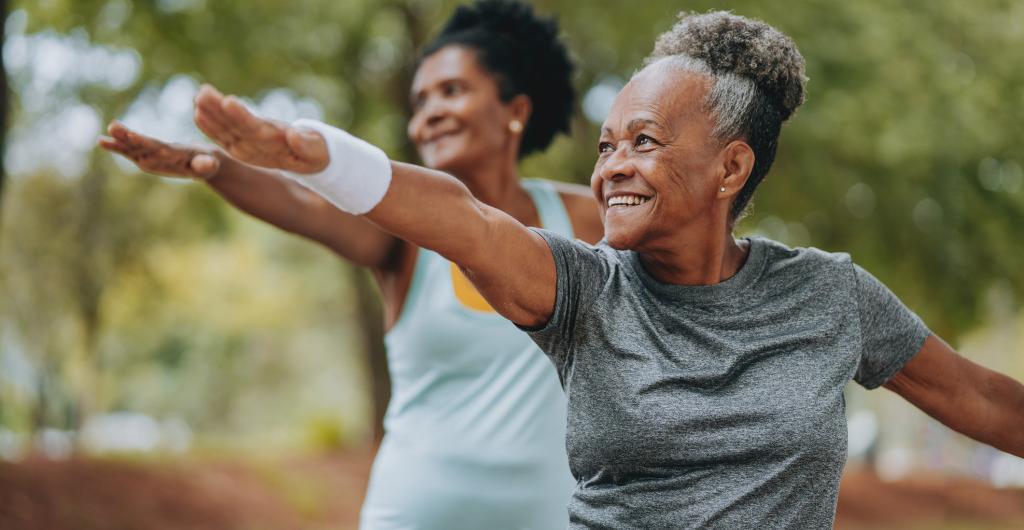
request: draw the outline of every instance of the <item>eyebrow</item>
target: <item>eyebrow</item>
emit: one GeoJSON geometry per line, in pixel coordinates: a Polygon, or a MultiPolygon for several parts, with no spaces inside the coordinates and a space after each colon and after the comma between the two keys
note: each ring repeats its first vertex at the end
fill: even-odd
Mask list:
{"type": "MultiPolygon", "coordinates": [[[[646,118],[634,118],[627,123],[626,130],[634,130],[641,127],[643,125],[649,125],[659,130],[663,130],[660,124],[654,120],[646,118]]],[[[611,135],[613,130],[606,126],[602,128],[602,132],[611,135]]]]}
{"type": "Polygon", "coordinates": [[[433,87],[443,85],[447,83],[457,82],[461,82],[465,83],[465,77],[453,75],[448,77],[443,78],[437,81],[428,87],[421,87],[417,90],[413,91],[411,86],[410,97],[415,97],[419,95],[433,87]]]}

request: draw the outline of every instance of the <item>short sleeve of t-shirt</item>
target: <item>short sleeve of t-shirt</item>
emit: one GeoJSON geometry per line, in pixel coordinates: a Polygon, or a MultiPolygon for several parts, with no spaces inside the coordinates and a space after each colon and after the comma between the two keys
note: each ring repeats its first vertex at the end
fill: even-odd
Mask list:
{"type": "Polygon", "coordinates": [[[897,373],[920,349],[930,332],[920,318],[909,309],[883,284],[863,268],[854,265],[855,291],[861,330],[861,357],[854,380],[866,388],[873,389],[885,383],[897,373]]]}
{"type": "Polygon", "coordinates": [[[573,353],[575,327],[580,314],[597,298],[608,275],[609,264],[597,248],[543,229],[531,228],[545,239],[551,250],[556,268],[557,281],[555,305],[550,320],[540,328],[526,329],[532,339],[553,361],[563,382],[573,353]]]}

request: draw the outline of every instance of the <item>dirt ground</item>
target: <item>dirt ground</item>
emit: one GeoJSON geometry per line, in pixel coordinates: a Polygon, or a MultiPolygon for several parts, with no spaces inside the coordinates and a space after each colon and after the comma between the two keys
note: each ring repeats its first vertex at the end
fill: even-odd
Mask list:
{"type": "MultiPolygon", "coordinates": [[[[231,458],[143,459],[76,459],[56,461],[34,458],[17,463],[0,462],[0,529],[7,530],[204,530],[355,529],[371,456],[370,451],[353,451],[340,454],[269,461],[231,458]]],[[[898,482],[883,482],[864,470],[848,469],[842,484],[836,526],[837,530],[886,529],[999,530],[1024,529],[1024,490],[998,490],[976,481],[936,476],[918,476],[898,482]]]]}

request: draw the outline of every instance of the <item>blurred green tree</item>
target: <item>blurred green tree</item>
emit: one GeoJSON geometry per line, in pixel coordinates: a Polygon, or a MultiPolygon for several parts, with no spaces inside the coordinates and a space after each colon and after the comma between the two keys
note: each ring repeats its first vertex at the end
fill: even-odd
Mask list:
{"type": "MultiPolygon", "coordinates": [[[[954,341],[985,319],[984,302],[994,289],[1018,301],[1024,288],[1024,268],[1014,231],[1024,219],[1023,123],[1024,4],[1015,1],[889,0],[839,4],[818,0],[787,4],[741,1],[646,2],[625,7],[620,2],[537,0],[539,11],[557,14],[578,60],[577,84],[585,111],[574,119],[574,134],[524,163],[524,174],[586,183],[592,169],[602,101],[638,67],[658,34],[672,26],[677,11],[725,8],[765,20],[792,36],[807,58],[809,101],[786,126],[775,168],[757,196],[755,212],[739,228],[791,243],[847,252],[884,281],[939,333],[954,341]]],[[[152,413],[180,413],[202,428],[231,423],[233,411],[292,410],[259,396],[259,389],[280,389],[308,363],[328,363],[310,347],[365,352],[365,383],[378,431],[388,393],[380,311],[369,277],[321,252],[245,221],[200,186],[173,186],[155,179],[133,179],[107,155],[92,153],[76,175],[43,169],[14,176],[4,189],[0,243],[0,338],[18,343],[38,368],[29,407],[37,424],[74,424],[92,412],[142,403],[152,413]],[[247,270],[283,282],[294,295],[270,289],[238,296],[240,275],[217,276],[209,271],[214,257],[234,263],[268,260],[247,270]],[[230,322],[217,317],[240,303],[281,305],[277,317],[250,311],[230,322]],[[320,293],[303,288],[305,274],[336,287],[320,293]],[[189,294],[197,285],[226,297],[196,299],[189,294]],[[178,278],[173,270],[194,270],[195,275],[178,278]]],[[[174,83],[204,81],[259,102],[280,90],[318,102],[326,119],[383,146],[395,159],[416,159],[404,135],[408,88],[416,52],[456,4],[453,0],[309,1],[288,4],[269,0],[48,0],[13,5],[26,21],[19,35],[45,35],[135,53],[137,73],[120,85],[62,80],[45,106],[35,103],[22,70],[12,70],[12,142],[24,137],[27,123],[44,123],[67,108],[88,108],[101,124],[162,97],[174,83]]]]}

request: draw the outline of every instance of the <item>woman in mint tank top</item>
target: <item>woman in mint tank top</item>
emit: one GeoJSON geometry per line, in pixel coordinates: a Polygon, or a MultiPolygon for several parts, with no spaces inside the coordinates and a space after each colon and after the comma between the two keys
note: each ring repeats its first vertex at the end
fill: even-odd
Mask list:
{"type": "MultiPolygon", "coordinates": [[[[528,336],[493,310],[458,268],[439,254],[403,242],[398,245],[390,281],[381,282],[393,325],[386,337],[392,394],[385,420],[385,434],[373,467],[361,518],[362,529],[554,529],[568,526],[566,504],[574,487],[564,449],[566,405],[564,395],[548,361],[528,336]]],[[[545,148],[559,131],[567,131],[574,97],[570,81],[571,64],[553,21],[535,16],[529,7],[519,3],[484,1],[458,8],[436,39],[424,49],[410,92],[413,114],[407,131],[426,165],[456,175],[479,197],[529,225],[540,226],[567,236],[597,241],[602,232],[594,198],[587,188],[558,187],[542,180],[520,180],[516,168],[519,157],[545,148]]]]}
{"type": "MultiPolygon", "coordinates": [[[[320,242],[352,262],[374,269],[384,298],[390,330],[386,338],[393,394],[385,420],[385,435],[375,461],[360,524],[364,530],[550,529],[567,527],[566,504],[574,487],[565,452],[565,399],[549,361],[525,334],[493,311],[459,269],[439,255],[396,238],[361,217],[345,213],[282,174],[243,164],[221,149],[168,144],[137,134],[115,121],[100,146],[130,158],[146,171],[201,180],[238,208],[283,229],[320,242]]],[[[515,2],[484,0],[458,8],[436,38],[422,53],[410,92],[413,115],[407,130],[425,165],[457,176],[479,199],[526,224],[595,243],[602,235],[596,202],[588,188],[518,178],[517,163],[522,156],[545,149],[556,134],[568,131],[574,96],[571,80],[572,66],[554,20],[536,16],[527,5],[515,2]]],[[[237,102],[203,86],[196,100],[197,109],[233,109],[237,102]]],[[[216,125],[197,118],[197,125],[209,134],[216,125]]]]}

